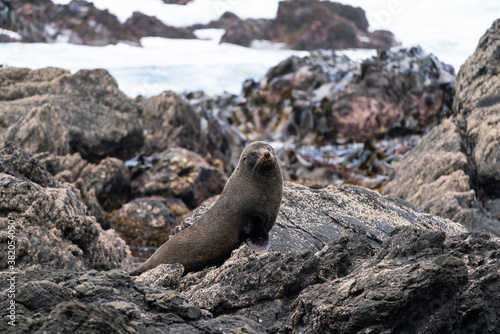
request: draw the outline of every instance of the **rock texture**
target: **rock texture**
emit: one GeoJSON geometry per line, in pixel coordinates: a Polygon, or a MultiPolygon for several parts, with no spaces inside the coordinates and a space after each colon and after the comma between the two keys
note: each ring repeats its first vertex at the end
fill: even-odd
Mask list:
{"type": "Polygon", "coordinates": [[[426,54],[421,48],[413,48],[384,52],[359,64],[352,62],[349,58],[326,51],[313,52],[310,56],[302,58],[292,56],[269,70],[265,77],[258,83],[248,80],[243,86],[244,98],[225,106],[220,106],[219,114],[242,133],[253,140],[264,137],[279,141],[288,142],[304,145],[321,145],[366,140],[388,136],[421,133],[450,112],[454,79],[453,69],[439,61],[435,56],[426,54]]]}
{"type": "Polygon", "coordinates": [[[229,12],[224,13],[219,20],[211,22],[205,25],[195,25],[189,29],[214,28],[222,28],[226,30],[220,42],[236,44],[244,46],[251,46],[254,41],[264,40],[283,44],[292,49],[303,50],[331,49],[336,50],[350,48],[370,48],[387,50],[397,44],[392,33],[388,31],[368,32],[368,22],[364,12],[361,8],[327,1],[307,0],[299,0],[295,1],[283,1],[279,3],[276,19],[251,19],[243,20],[233,13],[229,12]]]}
{"type": "Polygon", "coordinates": [[[125,26],[136,34],[140,38],[149,36],[158,37],[170,38],[187,39],[195,39],[197,38],[192,32],[187,29],[177,28],[170,26],[165,25],[165,24],[155,17],[148,16],[139,12],[134,12],[132,16],[124,23],[125,26]]]}
{"type": "MultiPolygon", "coordinates": [[[[384,197],[373,191],[361,187],[349,185],[332,186],[322,189],[314,189],[289,182],[285,182],[282,203],[276,223],[270,233],[271,250],[275,250],[285,253],[301,253],[307,251],[315,252],[321,250],[330,240],[347,235],[364,235],[374,246],[378,246],[389,237],[394,228],[411,226],[422,229],[430,229],[443,232],[449,236],[468,231],[461,225],[439,217],[429,215],[414,209],[407,203],[397,198],[384,197]]],[[[186,227],[196,222],[209,208],[201,207],[195,210],[192,215],[184,221],[182,227],[186,227]]]]}
{"type": "MultiPolygon", "coordinates": [[[[4,320],[0,325],[2,331],[8,333],[58,332],[99,333],[104,329],[126,333],[146,332],[150,333],[173,332],[206,333],[315,333],[336,332],[340,333],[365,332],[449,332],[455,329],[461,333],[477,332],[494,334],[500,324],[498,316],[500,285],[500,241],[481,233],[447,236],[442,232],[406,227],[395,229],[381,247],[375,249],[366,237],[359,235],[346,236],[332,240],[318,253],[285,254],[275,250],[260,257],[254,255],[246,244],[239,249],[221,266],[181,277],[175,267],[152,270],[133,280],[129,275],[118,270],[78,272],[68,271],[29,271],[17,274],[16,328],[12,328],[4,320]],[[165,283],[167,287],[158,286],[152,282],[165,283]]],[[[5,296],[8,282],[1,272],[1,295],[5,296]]],[[[4,297],[0,303],[2,316],[6,316],[8,299],[4,297]]]]}
{"type": "Polygon", "coordinates": [[[116,81],[104,70],[81,70],[73,75],[68,71],[55,68],[32,70],[22,68],[2,67],[0,71],[0,139],[20,142],[25,150],[31,154],[45,151],[63,155],[69,153],[79,152],[84,159],[95,162],[110,156],[122,159],[129,158],[143,145],[143,130],[139,115],[139,107],[119,90],[116,81]]]}
{"type": "Polygon", "coordinates": [[[101,270],[116,268],[128,268],[131,264],[130,252],[124,242],[112,231],[104,231],[93,217],[87,215],[85,206],[72,191],[64,187],[36,160],[27,155],[18,145],[8,141],[0,147],[0,218],[2,246],[1,261],[2,270],[7,269],[7,226],[10,221],[15,221],[16,259],[16,269],[53,268],[80,270],[95,268],[101,270]]]}
{"type": "MultiPolygon", "coordinates": [[[[229,126],[224,125],[223,120],[211,109],[216,107],[209,102],[200,107],[193,106],[194,102],[202,99],[204,93],[200,93],[201,97],[197,97],[195,92],[189,95],[193,104],[189,104],[186,98],[171,91],[167,91],[157,96],[138,100],[143,111],[142,116],[147,133],[145,137],[145,143],[143,151],[147,152],[162,151],[171,146],[176,145],[214,159],[212,164],[217,165],[223,163],[226,173],[230,173],[235,168],[244,145],[245,140],[229,126]]],[[[215,99],[220,103],[231,103],[226,99],[220,97],[215,99]]]]}
{"type": "Polygon", "coordinates": [[[457,90],[453,105],[454,116],[438,126],[425,136],[419,146],[407,154],[395,170],[395,178],[384,188],[384,193],[402,197],[423,210],[457,221],[472,230],[484,230],[500,236],[500,221],[497,215],[500,184],[500,173],[498,167],[500,163],[500,90],[499,79],[500,67],[496,60],[500,51],[500,20],[497,20],[481,39],[475,52],[460,69],[455,86],[457,90]]]}
{"type": "Polygon", "coordinates": [[[123,205],[113,216],[111,220],[111,225],[129,245],[138,246],[151,246],[158,247],[162,245],[174,231],[174,227],[178,224],[175,214],[169,208],[168,200],[163,198],[139,198],[123,205]]]}
{"type": "Polygon", "coordinates": [[[134,196],[138,197],[153,196],[173,197],[182,199],[188,207],[194,208],[200,204],[206,199],[215,195],[220,194],[227,180],[227,178],[221,169],[214,167],[209,164],[200,156],[193,152],[179,147],[167,149],[161,152],[153,154],[151,157],[152,168],[134,177],[132,181],[132,189],[134,196]]]}
{"type": "Polygon", "coordinates": [[[75,0],[66,5],[57,5],[48,0],[27,1],[23,0],[13,0],[9,1],[1,1],[0,28],[15,31],[20,34],[22,42],[65,42],[74,44],[100,46],[122,42],[140,46],[140,37],[155,36],[170,38],[196,38],[190,30],[167,26],[155,17],[148,16],[140,13],[134,13],[125,23],[121,23],[115,15],[110,13],[106,10],[97,9],[92,2],[75,0]]]}

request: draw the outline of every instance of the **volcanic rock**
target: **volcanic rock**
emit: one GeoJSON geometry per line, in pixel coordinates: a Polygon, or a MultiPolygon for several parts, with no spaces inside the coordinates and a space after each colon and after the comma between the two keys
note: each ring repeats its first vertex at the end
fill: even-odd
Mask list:
{"type": "MultiPolygon", "coordinates": [[[[0,224],[3,228],[2,243],[7,247],[7,225],[15,225],[16,256],[15,269],[20,270],[31,268],[60,268],[78,270],[96,268],[102,270],[114,268],[128,268],[131,263],[130,252],[124,242],[112,231],[104,231],[93,217],[87,215],[85,206],[72,191],[64,187],[52,177],[39,162],[28,155],[15,143],[7,142],[0,147],[0,210],[3,214],[0,220],[0,224]]],[[[0,256],[2,269],[8,268],[6,247],[0,256]]]]}
{"type": "Polygon", "coordinates": [[[454,117],[445,121],[427,134],[418,147],[409,152],[395,169],[394,179],[384,189],[384,193],[402,197],[421,209],[459,222],[471,230],[483,230],[500,236],[500,222],[496,214],[499,209],[497,200],[500,196],[500,173],[498,168],[500,160],[500,89],[499,80],[500,66],[496,60],[500,51],[500,20],[497,20],[481,39],[475,52],[462,66],[457,77],[456,87],[457,91],[453,104],[454,117]]]}

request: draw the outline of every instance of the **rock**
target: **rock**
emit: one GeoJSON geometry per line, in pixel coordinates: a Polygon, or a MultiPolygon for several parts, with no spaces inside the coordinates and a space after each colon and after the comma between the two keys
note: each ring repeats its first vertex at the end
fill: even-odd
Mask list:
{"type": "MultiPolygon", "coordinates": [[[[382,196],[359,187],[345,186],[316,190],[286,183],[283,211],[290,221],[288,248],[296,251],[273,250],[263,255],[255,255],[246,244],[237,249],[221,266],[208,268],[182,276],[182,266],[177,264],[160,266],[132,280],[128,274],[119,270],[76,272],[72,270],[25,270],[15,274],[16,284],[20,287],[16,296],[16,332],[101,332],[105,330],[122,332],[251,333],[260,333],[391,332],[444,332],[451,328],[461,328],[468,332],[494,332],[500,325],[500,320],[497,315],[500,304],[500,239],[481,233],[462,233],[465,229],[450,221],[414,210],[401,199],[382,196]],[[332,234],[342,228],[355,230],[338,237],[322,242],[323,246],[309,250],[296,243],[296,235],[304,234],[305,220],[311,218],[311,224],[316,224],[316,216],[323,221],[321,235],[332,234]],[[383,231],[377,241],[373,236],[374,225],[383,231]]],[[[0,276],[0,313],[4,319],[8,318],[10,273],[4,270],[0,276]]],[[[3,332],[14,332],[7,321],[1,321],[0,328],[3,332]]]]}
{"type": "MultiPolygon", "coordinates": [[[[16,270],[32,268],[61,268],[77,270],[84,270],[88,268],[108,269],[115,268],[128,268],[131,264],[130,252],[124,242],[112,231],[103,231],[94,218],[87,215],[85,206],[72,191],[64,187],[52,177],[38,161],[29,157],[18,145],[8,142],[0,147],[0,211],[3,212],[0,222],[4,232],[0,236],[6,246],[8,241],[7,226],[14,223],[16,246],[16,270]]],[[[3,270],[7,268],[7,250],[0,255],[3,270]]]]}
{"type": "Polygon", "coordinates": [[[137,333],[136,327],[131,322],[125,315],[114,307],[110,306],[97,306],[88,304],[76,303],[60,303],[54,310],[40,328],[37,333],[58,332],[87,333],[119,332],[122,333],[137,333]]]}
{"type": "Polygon", "coordinates": [[[48,0],[31,1],[15,0],[10,2],[15,15],[13,20],[15,24],[11,25],[23,38],[24,42],[68,42],[74,44],[100,46],[111,44],[116,44],[121,41],[140,45],[139,38],[135,31],[131,31],[123,24],[118,21],[117,17],[106,10],[99,10],[90,2],[75,0],[66,5],[57,5],[48,0]]]}
{"type": "Polygon", "coordinates": [[[173,197],[182,199],[187,206],[192,208],[197,206],[206,199],[221,192],[227,180],[227,178],[221,169],[216,168],[210,165],[200,156],[193,152],[179,147],[167,149],[152,156],[152,168],[132,179],[132,191],[135,197],[161,196],[164,197],[173,197]]]}
{"type": "Polygon", "coordinates": [[[419,134],[438,122],[447,115],[451,107],[449,101],[452,97],[454,77],[452,70],[432,55],[427,55],[421,48],[413,48],[385,52],[359,63],[352,62],[349,58],[325,51],[312,52],[310,56],[302,58],[292,56],[269,70],[260,83],[245,83],[243,89],[245,97],[227,106],[220,106],[219,115],[226,121],[251,140],[267,138],[277,141],[299,145],[313,145],[342,144],[352,141],[363,141],[398,135],[419,134]]]}
{"type": "Polygon", "coordinates": [[[395,169],[394,179],[384,188],[384,193],[401,197],[417,207],[431,213],[445,217],[462,224],[471,230],[483,230],[500,236],[500,222],[496,216],[497,208],[495,199],[500,198],[500,175],[498,167],[500,159],[500,138],[499,123],[500,99],[496,99],[500,94],[498,83],[498,71],[491,67],[500,46],[500,23],[498,19],[482,38],[475,52],[460,69],[456,84],[456,95],[453,105],[455,116],[444,121],[423,137],[421,143],[406,155],[395,169]]]}
{"type": "Polygon", "coordinates": [[[131,158],[143,144],[142,122],[138,119],[140,108],[120,91],[115,80],[104,70],[81,70],[72,75],[69,71],[53,68],[35,70],[7,67],[2,67],[0,71],[1,88],[0,93],[0,140],[14,139],[22,143],[23,147],[33,153],[48,151],[55,154],[62,154],[79,152],[83,158],[92,162],[97,162],[109,156],[125,159],[131,158]],[[46,131],[51,131],[51,136],[45,135],[46,131]]]}
{"type": "Polygon", "coordinates": [[[168,4],[185,5],[192,1],[193,0],[164,0],[162,1],[166,4],[168,4]]]}
{"type": "Polygon", "coordinates": [[[135,279],[136,282],[142,282],[153,286],[169,288],[176,288],[184,272],[184,266],[179,263],[174,264],[162,264],[142,274],[135,279]]]}
{"type": "Polygon", "coordinates": [[[177,224],[177,219],[173,212],[168,208],[169,204],[166,199],[158,198],[139,198],[125,204],[115,213],[111,219],[111,225],[129,245],[138,246],[151,246],[158,247],[168,240],[169,236],[174,233],[174,228],[177,224]]]}
{"type": "Polygon", "coordinates": [[[116,210],[122,206],[129,198],[131,189],[130,182],[130,175],[128,169],[120,159],[108,157],[101,161],[97,165],[89,164],[82,170],[80,176],[88,191],[94,191],[97,198],[105,210],[108,211],[116,210]]]}
{"type": "MultiPolygon", "coordinates": [[[[285,182],[284,187],[283,199],[276,223],[270,233],[271,250],[276,250],[281,252],[298,254],[308,251],[316,252],[322,249],[330,240],[347,235],[363,235],[368,237],[373,246],[378,246],[389,237],[394,228],[408,226],[445,232],[449,236],[468,231],[461,225],[439,217],[429,215],[412,208],[409,204],[392,197],[384,197],[373,191],[361,187],[348,185],[330,186],[323,189],[313,189],[293,183],[285,182]]],[[[208,207],[199,207],[181,224],[184,228],[193,224],[207,211],[208,207]]]]}
{"type": "Polygon", "coordinates": [[[15,123],[9,127],[3,137],[7,141],[14,141],[18,143],[30,154],[34,154],[40,152],[48,152],[60,155],[64,155],[69,153],[69,135],[68,130],[62,122],[62,112],[58,106],[53,106],[47,103],[39,107],[35,106],[31,109],[15,123]]]}
{"type": "MultiPolygon", "coordinates": [[[[369,39],[367,35],[368,22],[362,9],[336,3],[324,2],[313,0],[302,0],[298,1],[280,2],[274,28],[278,33],[277,40],[284,41],[294,49],[310,50],[323,49],[333,49],[358,48],[362,46],[361,40],[361,36],[369,39]]],[[[388,45],[385,49],[393,45],[388,45]]]]}
{"type": "Polygon", "coordinates": [[[226,26],[226,30],[224,34],[221,38],[220,43],[228,43],[235,44],[247,47],[251,46],[252,42],[255,40],[271,40],[272,36],[270,32],[270,20],[264,19],[252,19],[242,20],[233,14],[235,17],[229,25],[228,20],[223,17],[221,17],[222,22],[224,22],[226,26]]]}
{"type": "Polygon", "coordinates": [[[500,103],[500,83],[499,78],[500,74],[498,62],[492,62],[498,53],[500,48],[500,21],[497,19],[481,38],[473,55],[467,59],[461,67],[456,79],[456,96],[453,107],[454,111],[468,116],[468,114],[476,108],[492,106],[500,103]]]}
{"type": "Polygon", "coordinates": [[[420,232],[416,233],[407,227],[397,232],[382,248],[377,255],[341,279],[311,286],[303,290],[295,300],[291,308],[291,323],[296,332],[304,331],[310,333],[368,331],[380,332],[412,329],[415,333],[427,328],[446,328],[458,320],[449,317],[454,304],[448,301],[465,292],[464,287],[468,282],[467,266],[461,259],[449,254],[444,254],[442,249],[445,238],[443,233],[429,232],[420,232]],[[422,239],[429,242],[427,245],[419,244],[422,239]]]}
{"type": "Polygon", "coordinates": [[[103,160],[98,164],[90,163],[83,159],[79,153],[57,156],[45,152],[33,156],[60,182],[66,187],[71,189],[81,201],[83,201],[89,210],[89,214],[95,216],[97,220],[103,228],[109,229],[109,219],[107,211],[112,211],[117,209],[130,198],[130,175],[128,170],[121,160],[114,158],[107,158],[103,160]]]}
{"type": "Polygon", "coordinates": [[[212,28],[222,28],[227,30],[221,39],[220,43],[231,43],[250,47],[253,41],[265,40],[284,44],[292,49],[301,50],[315,50],[319,49],[336,50],[350,48],[373,48],[387,50],[391,47],[396,45],[393,34],[388,31],[368,32],[368,22],[363,9],[337,3],[313,0],[302,0],[298,1],[284,1],[279,3],[276,19],[252,19],[242,20],[234,14],[229,12],[224,13],[219,20],[213,21],[205,25],[197,25],[190,27],[190,30],[212,28]]]}
{"type": "MultiPolygon", "coordinates": [[[[145,99],[138,99],[143,111],[142,116],[147,134],[143,151],[151,153],[157,151],[162,151],[171,146],[177,145],[197,153],[212,160],[214,164],[220,164],[221,160],[227,173],[231,173],[238,161],[240,153],[243,148],[243,140],[231,132],[231,128],[218,117],[216,112],[207,110],[213,106],[201,105],[201,101],[190,94],[191,104],[183,97],[171,91],[166,91],[159,95],[145,99]]],[[[223,97],[219,97],[220,102],[227,100],[223,97]]]]}
{"type": "Polygon", "coordinates": [[[134,12],[132,16],[128,18],[124,25],[140,38],[150,36],[167,38],[186,39],[196,39],[197,37],[190,31],[186,29],[173,27],[165,25],[162,21],[153,16],[153,17],[143,14],[139,12],[134,12]]]}

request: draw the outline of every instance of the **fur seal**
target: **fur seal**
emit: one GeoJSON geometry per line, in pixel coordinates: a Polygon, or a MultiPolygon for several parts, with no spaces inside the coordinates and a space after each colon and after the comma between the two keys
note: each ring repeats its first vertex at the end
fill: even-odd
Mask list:
{"type": "Polygon", "coordinates": [[[237,248],[245,241],[258,254],[266,253],[269,248],[269,233],[276,220],[282,199],[283,183],[281,171],[274,150],[268,143],[261,141],[252,143],[243,150],[238,165],[228,180],[218,200],[195,224],[173,236],[166,242],[145,262],[137,269],[133,271],[130,275],[138,275],[161,264],[181,263],[185,268],[184,273],[200,270],[208,266],[220,264],[229,257],[232,251],[237,248]]]}

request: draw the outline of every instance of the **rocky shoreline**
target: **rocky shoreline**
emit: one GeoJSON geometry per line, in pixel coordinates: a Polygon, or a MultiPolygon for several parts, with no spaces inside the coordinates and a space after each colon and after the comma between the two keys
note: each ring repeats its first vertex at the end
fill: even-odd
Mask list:
{"type": "MultiPolygon", "coordinates": [[[[456,77],[453,69],[419,48],[380,51],[378,55],[359,64],[328,51],[317,51],[304,58],[292,57],[273,67],[260,82],[245,81],[241,95],[206,96],[202,91],[180,95],[169,91],[153,97],[129,98],[119,90],[116,82],[105,70],[82,70],[73,74],[60,68],[31,69],[0,67],[0,276],[1,332],[150,333],[170,332],[221,333],[429,332],[494,333],[500,328],[500,181],[499,81],[500,19],[482,37],[474,54],[461,68],[456,77]],[[160,246],[170,234],[194,223],[211,205],[224,186],[246,142],[263,139],[273,141],[287,181],[277,222],[271,232],[271,251],[259,257],[244,244],[222,265],[185,275],[181,265],[163,265],[134,279],[126,273],[134,267],[130,247],[160,246]]],[[[87,6],[84,1],[69,6],[87,6]]],[[[366,28],[359,21],[355,29],[366,28]]]]}
{"type": "MultiPolygon", "coordinates": [[[[149,16],[136,11],[124,22],[120,22],[114,14],[96,8],[93,3],[81,0],[74,0],[66,5],[53,4],[51,0],[28,1],[24,0],[1,0],[0,5],[0,28],[14,32],[19,36],[15,39],[0,31],[0,42],[35,42],[40,43],[65,42],[82,45],[100,46],[122,42],[140,46],[140,38],[151,36],[181,39],[196,39],[195,30],[214,28],[226,29],[219,43],[230,43],[249,47],[253,41],[266,41],[283,44],[292,49],[302,50],[360,48],[374,48],[386,50],[397,44],[392,33],[388,31],[368,31],[368,23],[364,10],[358,7],[315,0],[304,0],[279,3],[276,20],[256,19],[242,20],[234,14],[229,12],[224,13],[221,18],[205,25],[201,24],[179,28],[166,25],[154,16],[149,16]]],[[[169,4],[184,5],[188,2],[184,0],[167,3],[169,4]]]]}

